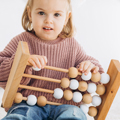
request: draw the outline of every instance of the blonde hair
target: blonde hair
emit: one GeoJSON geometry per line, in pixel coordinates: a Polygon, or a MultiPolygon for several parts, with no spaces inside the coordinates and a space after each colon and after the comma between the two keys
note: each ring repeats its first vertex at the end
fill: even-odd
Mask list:
{"type": "MultiPolygon", "coordinates": [[[[71,0],[66,0],[68,1],[69,9],[68,11],[72,12],[71,13],[71,15],[66,25],[64,26],[62,32],[58,35],[63,38],[72,37],[76,34],[75,33],[76,30],[73,24],[72,8],[71,4],[71,0]]],[[[33,4],[33,0],[28,0],[27,4],[26,5],[25,9],[22,16],[22,25],[24,29],[25,30],[31,32],[33,32],[33,30],[31,30],[31,21],[29,19],[27,10],[27,6],[31,7],[29,8],[32,9],[33,4]]]]}

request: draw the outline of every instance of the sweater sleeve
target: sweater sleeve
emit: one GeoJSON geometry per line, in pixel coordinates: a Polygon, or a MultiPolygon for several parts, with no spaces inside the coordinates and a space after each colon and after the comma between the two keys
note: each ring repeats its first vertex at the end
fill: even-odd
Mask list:
{"type": "Polygon", "coordinates": [[[79,66],[81,62],[89,60],[90,62],[94,64],[94,65],[99,67],[99,72],[101,73],[105,72],[104,71],[98,60],[97,60],[91,56],[87,55],[86,53],[81,46],[82,45],[80,45],[77,43],[76,47],[77,45],[76,49],[77,47],[77,51],[76,54],[77,52],[76,56],[75,67],[79,68],[79,66]]]}
{"type": "MultiPolygon", "coordinates": [[[[18,37],[16,37],[12,39],[7,45],[4,49],[4,50],[0,52],[0,87],[5,88],[9,75],[13,62],[15,56],[15,52],[16,52],[19,40],[18,37]]],[[[30,78],[22,78],[21,83],[24,84],[28,84],[30,80],[30,78]]],[[[32,73],[31,67],[27,66],[25,70],[25,73],[33,74],[32,73]]]]}

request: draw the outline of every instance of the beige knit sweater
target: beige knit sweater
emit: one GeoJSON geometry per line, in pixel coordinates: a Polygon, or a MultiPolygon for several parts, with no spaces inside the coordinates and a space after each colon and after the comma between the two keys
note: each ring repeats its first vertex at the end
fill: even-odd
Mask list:
{"type": "MultiPolygon", "coordinates": [[[[99,71],[100,73],[104,72],[101,66],[97,60],[92,57],[87,55],[82,48],[74,38],[67,38],[63,39],[59,37],[55,40],[51,41],[44,41],[35,36],[34,33],[26,32],[24,32],[20,34],[12,39],[4,49],[4,50],[0,52],[0,87],[6,88],[5,87],[10,71],[13,61],[17,47],[19,41],[25,41],[28,43],[30,54],[42,55],[47,57],[48,62],[47,65],[56,67],[63,68],[67,69],[71,67],[77,67],[82,61],[89,60],[94,64],[99,67],[99,71]]],[[[22,84],[36,87],[41,88],[53,90],[56,88],[60,88],[60,84],[52,82],[49,82],[41,80],[26,78],[22,78],[21,83],[22,84]]],[[[69,76],[65,73],[51,70],[45,69],[40,70],[42,71],[36,71],[32,70],[32,67],[27,66],[25,72],[25,73],[30,74],[48,77],[56,79],[60,79],[64,77],[68,77],[69,76]]],[[[31,94],[36,95],[36,97],[43,95],[47,98],[48,101],[59,102],[65,104],[69,104],[78,105],[81,103],[75,103],[71,100],[72,101],[67,101],[63,98],[59,100],[55,99],[52,94],[44,93],[45,92],[40,92],[29,90],[21,89],[23,90],[18,90],[24,95],[22,96],[26,97],[31,94]]],[[[79,75],[78,80],[80,80],[80,76],[79,75]]]]}

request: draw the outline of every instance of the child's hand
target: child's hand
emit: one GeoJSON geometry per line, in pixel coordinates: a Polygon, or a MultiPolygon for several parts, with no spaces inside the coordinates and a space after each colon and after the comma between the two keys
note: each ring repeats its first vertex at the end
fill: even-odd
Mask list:
{"type": "Polygon", "coordinates": [[[91,71],[91,72],[96,73],[99,71],[99,67],[94,65],[94,64],[89,61],[84,61],[80,63],[80,68],[79,66],[78,70],[86,75],[91,71]]]}
{"type": "Polygon", "coordinates": [[[30,64],[34,67],[36,68],[37,66],[39,69],[44,68],[45,64],[46,66],[47,60],[46,56],[34,55],[30,55],[28,62],[30,64]]]}

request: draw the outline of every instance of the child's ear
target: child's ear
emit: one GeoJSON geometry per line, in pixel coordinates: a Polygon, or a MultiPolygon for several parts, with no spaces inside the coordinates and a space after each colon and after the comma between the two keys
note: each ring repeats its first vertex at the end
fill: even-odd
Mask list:
{"type": "Polygon", "coordinates": [[[68,21],[71,16],[71,12],[68,12],[66,17],[65,24],[66,25],[68,21]]]}
{"type": "Polygon", "coordinates": [[[30,23],[31,21],[32,23],[31,11],[30,7],[28,5],[27,7],[27,11],[30,23]]]}

